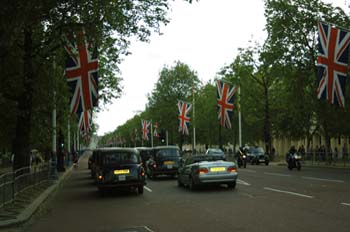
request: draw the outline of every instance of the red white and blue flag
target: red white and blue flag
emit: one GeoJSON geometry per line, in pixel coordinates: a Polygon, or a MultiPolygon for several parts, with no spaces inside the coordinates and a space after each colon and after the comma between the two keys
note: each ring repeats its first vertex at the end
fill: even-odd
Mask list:
{"type": "Polygon", "coordinates": [[[80,132],[86,139],[87,137],[88,139],[92,124],[92,114],[91,110],[87,110],[87,111],[82,112],[80,116],[79,123],[80,132]]]}
{"type": "Polygon", "coordinates": [[[149,132],[149,127],[151,123],[150,121],[145,120],[141,120],[142,128],[142,133],[143,137],[142,135],[143,140],[149,140],[148,134],[149,132]]]}
{"type": "Polygon", "coordinates": [[[218,115],[218,119],[220,122],[221,126],[227,128],[231,128],[231,120],[234,107],[234,97],[237,90],[236,86],[233,85],[231,86],[227,83],[221,80],[217,80],[217,101],[218,115]]]}
{"type": "Polygon", "coordinates": [[[179,100],[178,103],[178,109],[179,113],[178,117],[179,121],[179,132],[183,132],[181,133],[184,134],[188,135],[189,134],[188,125],[189,127],[190,118],[188,115],[188,114],[192,107],[192,105],[186,102],[179,100]]]}
{"type": "Polygon", "coordinates": [[[349,31],[338,29],[340,28],[333,27],[329,24],[321,22],[318,22],[318,28],[319,36],[318,41],[319,43],[317,60],[318,76],[317,74],[318,82],[317,95],[318,99],[326,99],[330,103],[344,107],[345,103],[345,91],[346,77],[348,69],[348,61],[350,37],[349,31]]]}
{"type": "Polygon", "coordinates": [[[86,111],[93,108],[93,106],[97,106],[98,94],[98,68],[97,49],[93,49],[91,52],[91,47],[86,41],[85,37],[84,32],[80,32],[75,34],[74,38],[68,39],[66,44],[65,49],[69,55],[67,59],[65,72],[67,79],[69,88],[72,95],[70,101],[70,109],[71,113],[78,113],[86,111]]]}

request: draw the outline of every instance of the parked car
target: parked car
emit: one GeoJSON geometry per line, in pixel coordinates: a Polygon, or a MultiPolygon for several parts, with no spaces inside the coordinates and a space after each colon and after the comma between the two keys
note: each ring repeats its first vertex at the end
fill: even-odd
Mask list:
{"type": "Polygon", "coordinates": [[[219,159],[226,160],[226,156],[224,152],[221,149],[217,148],[209,148],[208,150],[207,148],[206,155],[216,156],[218,160],[219,159]]]}
{"type": "Polygon", "coordinates": [[[155,178],[160,175],[169,175],[173,177],[177,175],[179,165],[180,155],[180,149],[176,146],[158,146],[153,148],[152,155],[147,161],[146,164],[146,171],[147,177],[152,178],[150,179],[155,178]]]}
{"type": "Polygon", "coordinates": [[[97,159],[95,163],[96,180],[97,188],[102,192],[106,190],[114,188],[115,189],[125,188],[132,189],[137,189],[138,193],[141,194],[143,193],[143,188],[145,184],[145,172],[143,166],[142,168],[140,153],[134,148],[102,148],[104,149],[99,149],[97,159]]]}
{"type": "Polygon", "coordinates": [[[209,155],[200,155],[196,156],[190,157],[180,163],[178,178],[178,186],[188,186],[193,191],[197,186],[206,185],[217,185],[226,184],[230,188],[234,189],[236,185],[237,175],[238,177],[236,164],[233,162],[224,161],[215,156],[209,155]]]}
{"type": "Polygon", "coordinates": [[[268,165],[269,163],[269,156],[267,155],[262,147],[250,147],[247,152],[248,159],[251,164],[255,164],[259,165],[261,163],[265,163],[265,165],[268,165]]]}

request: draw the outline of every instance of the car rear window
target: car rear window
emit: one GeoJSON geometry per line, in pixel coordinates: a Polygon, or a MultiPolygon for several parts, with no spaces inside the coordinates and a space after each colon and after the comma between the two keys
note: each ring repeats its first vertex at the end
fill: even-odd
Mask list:
{"type": "Polygon", "coordinates": [[[159,158],[174,157],[179,157],[180,155],[180,153],[178,149],[161,149],[163,150],[159,150],[156,154],[156,157],[159,158]]]}
{"type": "Polygon", "coordinates": [[[140,163],[140,160],[138,155],[134,153],[128,152],[111,152],[106,154],[105,154],[103,158],[103,162],[106,164],[131,164],[129,163],[135,164],[140,163]]]}

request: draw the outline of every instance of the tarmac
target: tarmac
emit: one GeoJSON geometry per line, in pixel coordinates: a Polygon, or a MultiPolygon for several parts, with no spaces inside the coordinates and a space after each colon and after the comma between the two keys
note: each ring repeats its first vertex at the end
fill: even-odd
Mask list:
{"type": "MultiPolygon", "coordinates": [[[[38,209],[49,197],[53,193],[54,193],[63,182],[72,172],[73,166],[72,166],[68,168],[67,167],[65,172],[59,172],[57,180],[47,182],[40,186],[35,187],[31,191],[27,192],[21,196],[17,196],[15,201],[12,203],[0,208],[0,230],[7,227],[11,227],[18,226],[27,222],[38,209]]],[[[304,161],[301,166],[308,167],[331,168],[341,168],[350,169],[350,165],[348,162],[346,165],[340,162],[335,165],[326,165],[322,163],[313,163],[304,161]]],[[[286,166],[286,162],[270,162],[269,166],[270,165],[286,166]]]]}

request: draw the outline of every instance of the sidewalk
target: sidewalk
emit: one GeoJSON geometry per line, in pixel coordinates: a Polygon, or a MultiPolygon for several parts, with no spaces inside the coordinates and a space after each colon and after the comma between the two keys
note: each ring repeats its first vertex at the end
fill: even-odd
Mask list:
{"type": "Polygon", "coordinates": [[[58,180],[53,181],[51,180],[47,181],[24,192],[18,195],[13,203],[11,203],[1,208],[0,209],[0,230],[3,228],[19,225],[29,220],[43,202],[59,187],[62,182],[71,172],[73,167],[66,168],[66,172],[58,173],[58,180]]]}

